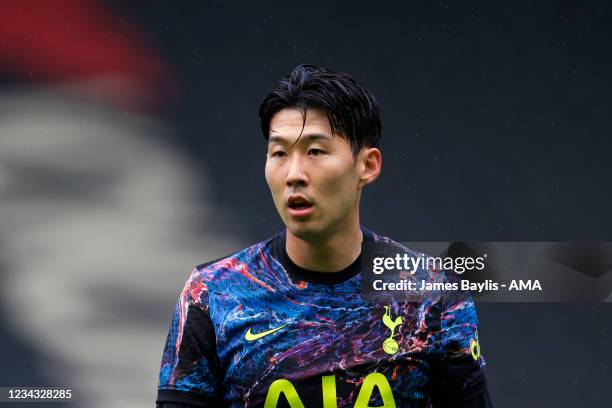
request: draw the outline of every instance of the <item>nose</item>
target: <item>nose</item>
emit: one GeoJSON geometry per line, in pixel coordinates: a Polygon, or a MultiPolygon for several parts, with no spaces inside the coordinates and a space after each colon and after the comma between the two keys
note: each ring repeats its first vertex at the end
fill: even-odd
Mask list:
{"type": "Polygon", "coordinates": [[[297,155],[293,155],[289,160],[289,167],[286,179],[286,183],[288,187],[306,186],[308,183],[308,179],[302,158],[297,155]]]}

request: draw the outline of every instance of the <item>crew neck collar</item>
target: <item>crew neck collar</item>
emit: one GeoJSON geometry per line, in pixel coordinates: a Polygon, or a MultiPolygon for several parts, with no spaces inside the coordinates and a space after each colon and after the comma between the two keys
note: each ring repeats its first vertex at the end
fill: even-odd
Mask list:
{"type": "Polygon", "coordinates": [[[374,241],[373,234],[368,230],[362,226],[361,229],[363,236],[360,253],[353,263],[341,270],[336,272],[322,272],[309,270],[296,265],[289,257],[286,250],[286,230],[278,234],[273,245],[274,251],[291,279],[296,282],[303,281],[310,283],[331,285],[341,283],[347,281],[357,275],[361,270],[361,258],[363,251],[363,243],[370,243],[374,241]]]}

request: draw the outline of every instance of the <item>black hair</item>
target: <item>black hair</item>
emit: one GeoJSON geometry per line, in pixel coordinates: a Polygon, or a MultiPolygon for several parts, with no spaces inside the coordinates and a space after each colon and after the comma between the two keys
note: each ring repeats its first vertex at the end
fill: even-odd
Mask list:
{"type": "Polygon", "coordinates": [[[268,140],[270,122],[274,114],[285,108],[296,108],[301,110],[305,125],[307,108],[318,108],[325,112],[331,126],[332,132],[345,138],[351,146],[354,155],[358,154],[362,147],[379,147],[382,136],[382,125],[380,117],[380,108],[373,94],[347,74],[311,65],[304,64],[296,66],[289,75],[279,81],[263,100],[259,109],[260,124],[265,139],[268,140]]]}

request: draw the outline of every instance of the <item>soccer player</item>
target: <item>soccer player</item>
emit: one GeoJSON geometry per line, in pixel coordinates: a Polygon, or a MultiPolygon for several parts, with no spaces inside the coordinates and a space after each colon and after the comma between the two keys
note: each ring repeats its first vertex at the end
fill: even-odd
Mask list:
{"type": "MultiPolygon", "coordinates": [[[[380,175],[381,167],[379,107],[373,95],[348,75],[310,65],[299,65],[270,91],[260,106],[261,129],[268,143],[265,175],[275,205],[286,228],[284,232],[227,257],[195,267],[178,300],[162,359],[157,400],[158,408],[183,407],[350,408],[385,407],[490,407],[478,337],[475,307],[470,298],[432,297],[419,302],[390,300],[388,304],[375,304],[362,294],[361,248],[370,242],[400,247],[390,240],[360,226],[359,205],[362,191],[380,175]]],[[[432,275],[440,271],[421,271],[432,275]]]]}

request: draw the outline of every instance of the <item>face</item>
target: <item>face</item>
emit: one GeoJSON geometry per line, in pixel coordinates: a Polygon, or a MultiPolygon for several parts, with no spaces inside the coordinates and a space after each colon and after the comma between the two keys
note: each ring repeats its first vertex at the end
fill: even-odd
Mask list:
{"type": "Polygon", "coordinates": [[[271,120],[265,175],[276,207],[289,232],[298,237],[307,241],[316,241],[331,236],[336,232],[359,223],[358,209],[361,191],[364,185],[372,181],[379,173],[373,174],[368,162],[369,152],[373,150],[379,153],[377,149],[364,149],[354,158],[351,148],[346,139],[338,135],[332,135],[331,127],[326,115],[321,109],[307,109],[305,126],[301,111],[294,109],[283,109],[274,115],[271,120]]]}

